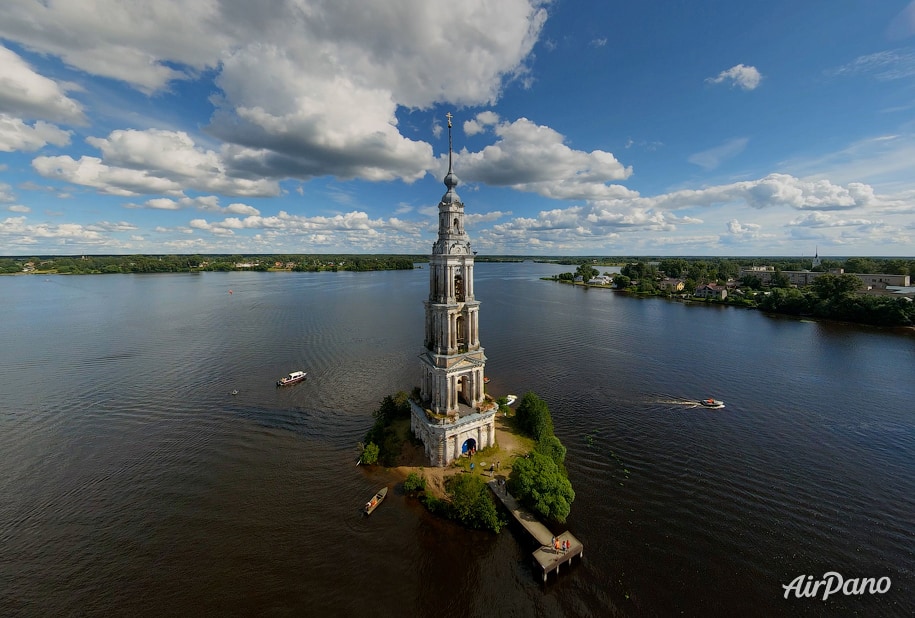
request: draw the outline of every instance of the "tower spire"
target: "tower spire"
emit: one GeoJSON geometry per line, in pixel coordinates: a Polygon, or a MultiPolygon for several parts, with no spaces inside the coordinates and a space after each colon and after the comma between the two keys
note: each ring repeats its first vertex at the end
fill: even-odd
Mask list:
{"type": "Polygon", "coordinates": [[[452,115],[449,111],[446,115],[448,122],[449,144],[449,173],[453,172],[452,171],[452,154],[453,150],[452,135],[452,115]]]}
{"type": "Polygon", "coordinates": [[[448,121],[449,145],[449,164],[448,171],[443,181],[447,189],[446,194],[442,197],[442,202],[446,204],[456,204],[460,203],[460,199],[455,190],[460,180],[453,171],[453,161],[452,114],[449,112],[445,114],[448,121]]]}
{"type": "Polygon", "coordinates": [[[447,191],[438,204],[438,236],[429,259],[429,294],[425,302],[425,329],[424,350],[420,356],[423,373],[419,400],[411,405],[411,428],[422,441],[434,466],[445,466],[467,449],[485,448],[493,444],[495,407],[486,404],[484,377],[486,357],[479,337],[479,318],[480,302],[474,296],[474,256],[464,224],[465,219],[464,206],[455,190],[459,180],[453,170],[453,115],[448,111],[449,165],[444,180],[447,191]]]}

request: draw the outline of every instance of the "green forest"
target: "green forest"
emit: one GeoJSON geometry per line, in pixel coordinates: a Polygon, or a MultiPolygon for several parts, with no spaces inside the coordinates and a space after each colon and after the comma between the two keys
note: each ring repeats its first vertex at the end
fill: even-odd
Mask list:
{"type": "Polygon", "coordinates": [[[299,272],[344,271],[412,270],[415,263],[428,261],[428,256],[394,255],[295,255],[287,254],[265,255],[239,255],[120,255],[98,256],[45,256],[0,258],[0,273],[71,274],[162,273],[216,271],[295,271],[299,272]]]}

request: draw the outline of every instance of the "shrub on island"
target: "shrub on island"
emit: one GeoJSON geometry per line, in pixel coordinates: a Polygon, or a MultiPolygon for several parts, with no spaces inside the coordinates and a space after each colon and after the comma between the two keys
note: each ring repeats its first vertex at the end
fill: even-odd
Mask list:
{"type": "Polygon", "coordinates": [[[545,401],[532,392],[528,392],[522,398],[516,413],[516,421],[520,430],[538,442],[544,436],[553,435],[553,425],[549,410],[545,401]]]}
{"type": "Polygon", "coordinates": [[[516,415],[518,429],[537,440],[534,450],[525,457],[514,461],[508,483],[508,489],[520,502],[543,517],[562,523],[568,517],[575,494],[567,475],[564,463],[567,450],[553,433],[553,422],[546,402],[530,391],[523,396],[516,415]]]}
{"type": "Polygon", "coordinates": [[[426,487],[426,479],[415,472],[411,472],[404,481],[403,486],[405,493],[412,495],[415,495],[425,491],[426,487]]]}
{"type": "Polygon", "coordinates": [[[388,395],[382,400],[378,409],[373,412],[375,422],[362,441],[366,445],[363,451],[362,464],[379,463],[385,466],[393,466],[402,449],[403,439],[394,426],[395,421],[409,419],[410,415],[409,395],[402,390],[393,395],[388,395]],[[373,461],[368,461],[372,454],[367,452],[372,445],[378,449],[373,461]]]}
{"type": "Polygon", "coordinates": [[[424,491],[420,496],[420,500],[431,513],[457,522],[469,528],[483,530],[488,530],[498,533],[507,523],[501,518],[491,494],[481,476],[469,474],[458,474],[447,479],[445,483],[446,499],[440,499],[424,491]]]}
{"type": "Polygon", "coordinates": [[[508,482],[508,489],[516,498],[535,512],[548,519],[563,523],[569,515],[575,495],[570,482],[564,472],[550,456],[536,450],[524,458],[520,458],[515,461],[508,482]]]}

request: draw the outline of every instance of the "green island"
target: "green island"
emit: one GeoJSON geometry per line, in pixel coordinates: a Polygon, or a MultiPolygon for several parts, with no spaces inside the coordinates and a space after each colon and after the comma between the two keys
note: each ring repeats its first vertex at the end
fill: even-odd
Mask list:
{"type": "MultiPolygon", "coordinates": [[[[379,465],[392,470],[402,479],[404,492],[419,499],[430,512],[473,529],[488,530],[497,533],[507,524],[487,486],[487,480],[500,479],[518,501],[545,520],[563,524],[569,515],[575,495],[564,464],[566,449],[553,432],[553,422],[546,402],[530,391],[521,398],[516,413],[511,410],[505,397],[497,399],[496,442],[494,446],[458,458],[447,468],[428,468],[424,466],[422,446],[410,430],[410,395],[401,391],[385,397],[373,413],[374,423],[363,439],[360,463],[364,465],[379,465]]],[[[418,395],[418,389],[414,389],[413,397],[418,395]]]]}
{"type": "Polygon", "coordinates": [[[826,319],[886,327],[915,327],[915,304],[910,284],[915,268],[915,260],[898,258],[890,259],[850,258],[843,260],[821,260],[808,270],[811,263],[793,259],[735,258],[700,259],[664,258],[654,261],[639,261],[620,264],[593,258],[578,261],[576,271],[563,273],[544,279],[593,288],[606,288],[642,297],[662,297],[675,300],[758,309],[769,313],[826,319]],[[619,273],[600,273],[599,266],[619,266],[619,273]],[[887,286],[886,281],[898,281],[896,286],[887,286]],[[870,287],[864,282],[873,280],[878,283],[870,287]]]}

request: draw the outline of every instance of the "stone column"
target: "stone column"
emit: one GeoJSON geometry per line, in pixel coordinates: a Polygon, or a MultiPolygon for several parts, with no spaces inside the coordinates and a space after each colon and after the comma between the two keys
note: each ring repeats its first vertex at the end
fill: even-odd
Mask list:
{"type": "Polygon", "coordinates": [[[449,346],[450,350],[454,350],[456,353],[457,345],[457,314],[452,312],[453,313],[449,313],[449,321],[450,339],[449,346]]]}
{"type": "Polygon", "coordinates": [[[474,327],[474,338],[475,342],[479,347],[479,311],[475,310],[473,315],[474,327]]]}
{"type": "Polygon", "coordinates": [[[468,278],[471,298],[475,298],[475,293],[473,284],[474,278],[474,266],[472,262],[468,267],[468,278]]]}
{"type": "Polygon", "coordinates": [[[468,333],[467,339],[469,348],[475,348],[477,342],[476,325],[474,317],[474,312],[472,308],[468,308],[466,312],[467,327],[468,333]]]}
{"type": "Polygon", "coordinates": [[[448,393],[448,391],[445,387],[444,380],[441,379],[441,376],[436,375],[435,385],[438,403],[438,409],[439,413],[444,413],[448,412],[448,402],[445,401],[445,397],[448,393]]]}

